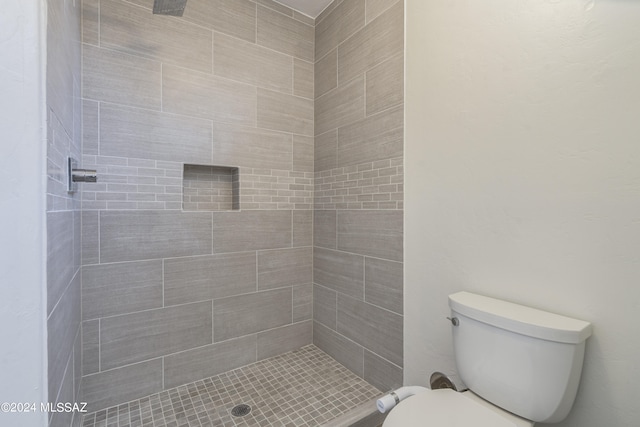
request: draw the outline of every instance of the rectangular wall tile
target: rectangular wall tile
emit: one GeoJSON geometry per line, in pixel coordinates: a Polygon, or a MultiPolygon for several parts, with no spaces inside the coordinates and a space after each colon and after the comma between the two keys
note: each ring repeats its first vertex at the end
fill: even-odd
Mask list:
{"type": "Polygon", "coordinates": [[[399,0],[366,0],[366,19],[367,23],[371,22],[375,18],[395,4],[399,0]]]}
{"type": "Polygon", "coordinates": [[[285,93],[292,93],[293,81],[293,62],[291,57],[261,46],[217,33],[214,38],[214,75],[242,82],[260,87],[285,93]]]}
{"type": "Polygon", "coordinates": [[[309,62],[295,58],[293,64],[294,65],[293,74],[294,78],[293,85],[293,95],[300,96],[305,98],[314,99],[314,66],[313,62],[309,62]]]}
{"type": "Polygon", "coordinates": [[[403,103],[404,95],[404,56],[401,54],[383,62],[366,72],[366,114],[371,115],[403,103]]]}
{"type": "Polygon", "coordinates": [[[257,96],[255,87],[250,85],[182,68],[167,65],[163,67],[162,80],[163,111],[173,113],[224,122],[255,126],[256,120],[257,96]]]}
{"type": "Polygon", "coordinates": [[[310,136],[314,136],[314,104],[313,100],[264,89],[258,87],[258,110],[257,114],[258,126],[261,128],[293,133],[310,136]]]}
{"type": "Polygon", "coordinates": [[[314,222],[313,226],[314,238],[314,246],[321,247],[332,249],[336,249],[337,243],[337,212],[334,210],[316,210],[314,213],[314,222]]]}
{"type": "Polygon", "coordinates": [[[256,256],[255,252],[238,253],[170,259],[164,260],[164,292],[165,304],[169,305],[208,300],[242,294],[256,291],[256,256]]]}
{"type": "Polygon", "coordinates": [[[117,405],[128,401],[162,391],[162,359],[158,358],[120,368],[83,377],[81,397],[82,401],[89,402],[87,410],[91,412],[117,405]]]}
{"type": "MultiPolygon", "coordinates": [[[[60,387],[54,396],[50,395],[48,401],[51,402],[75,402],[74,393],[73,362],[73,358],[69,358],[63,371],[65,374],[61,381],[60,387]]],[[[69,412],[61,411],[50,414],[49,423],[48,425],[52,427],[62,427],[71,426],[71,424],[74,413],[70,411],[69,412]]]]}
{"type": "Polygon", "coordinates": [[[314,157],[314,168],[316,172],[332,169],[337,167],[337,155],[338,133],[336,128],[325,133],[315,136],[314,157]]]}
{"type": "Polygon", "coordinates": [[[189,350],[169,355],[164,358],[164,383],[165,389],[174,387],[213,376],[251,363],[256,362],[256,335],[250,335],[245,337],[234,339],[189,350]]]}
{"type": "Polygon", "coordinates": [[[341,167],[360,164],[366,162],[402,157],[403,153],[403,124],[404,114],[402,105],[392,109],[384,111],[340,128],[338,132],[337,166],[341,167]]]}
{"type": "Polygon", "coordinates": [[[74,258],[74,224],[72,211],[47,212],[47,313],[50,314],[62,295],[76,273],[74,258]]]}
{"type": "Polygon", "coordinates": [[[313,278],[314,282],[341,293],[362,299],[364,296],[364,258],[358,255],[322,248],[314,247],[314,274],[313,278]]]}
{"type": "Polygon", "coordinates": [[[100,368],[99,363],[99,319],[90,320],[82,322],[82,374],[87,375],[99,372],[100,368]]]}
{"type": "MultiPolygon", "coordinates": [[[[315,57],[317,61],[365,25],[365,0],[351,0],[349,1],[344,1],[335,7],[326,18],[317,21],[315,32],[315,57]]],[[[320,17],[321,19],[324,12],[320,17]]]]}
{"type": "Polygon", "coordinates": [[[309,210],[295,210],[292,212],[293,216],[293,247],[311,246],[313,242],[313,235],[312,231],[313,223],[313,211],[309,210]]]}
{"type": "Polygon", "coordinates": [[[307,321],[272,329],[258,334],[257,343],[257,359],[261,360],[281,354],[286,352],[295,350],[299,348],[312,343],[312,321],[307,321]]]}
{"type": "Polygon", "coordinates": [[[337,211],[337,247],[341,250],[390,260],[401,261],[403,257],[403,216],[402,211],[353,210],[355,211],[337,211]]]}
{"type": "Polygon", "coordinates": [[[99,45],[99,4],[100,0],[82,0],[82,42],[95,45],[99,45]]]}
{"type": "Polygon", "coordinates": [[[364,354],[364,373],[363,378],[368,382],[383,391],[393,390],[403,385],[403,369],[365,349],[364,354]]]}
{"type": "Polygon", "coordinates": [[[258,5],[257,34],[257,42],[258,44],[295,57],[309,61],[314,61],[314,27],[301,22],[264,7],[258,5]]]}
{"type": "Polygon", "coordinates": [[[357,375],[363,376],[363,367],[364,351],[363,347],[332,330],[327,328],[318,322],[314,322],[314,335],[313,340],[314,344],[357,375]]]}
{"type": "Polygon", "coordinates": [[[65,371],[67,364],[73,353],[73,343],[80,325],[80,313],[81,309],[80,302],[80,275],[76,274],[50,315],[47,321],[48,383],[48,388],[49,396],[57,396],[59,389],[63,382],[65,375],[65,371]]]}
{"type": "Polygon", "coordinates": [[[338,53],[338,80],[339,84],[362,74],[376,65],[402,52],[404,48],[404,15],[403,2],[399,1],[392,7],[383,13],[339,46],[338,53]]]}
{"type": "Polygon", "coordinates": [[[312,263],[313,259],[311,247],[282,249],[263,251],[258,251],[258,290],[264,290],[306,284],[312,282],[312,263]]]}
{"type": "Polygon", "coordinates": [[[306,320],[311,320],[313,317],[313,285],[310,283],[304,285],[294,286],[292,297],[293,322],[295,323],[306,320]]]}
{"type": "Polygon", "coordinates": [[[163,291],[162,260],[157,260],[147,261],[118,263],[86,266],[82,268],[82,297],[83,319],[86,320],[122,314],[149,309],[163,307],[163,291]]]}
{"type": "Polygon", "coordinates": [[[114,262],[208,254],[212,252],[211,232],[212,228],[211,213],[192,212],[186,213],[167,211],[101,211],[100,216],[100,237],[101,262],[114,262]]]}
{"type": "Polygon", "coordinates": [[[83,99],[82,108],[82,134],[83,154],[87,155],[88,154],[95,155],[99,154],[99,103],[95,101],[83,99]]]}
{"type": "Polygon", "coordinates": [[[343,295],[338,294],[337,332],[341,334],[400,367],[403,363],[403,320],[402,316],[343,295]]]}
{"type": "Polygon", "coordinates": [[[256,14],[256,7],[254,3],[248,0],[209,0],[205,1],[191,1],[185,9],[183,16],[185,20],[228,35],[252,42],[255,42],[256,14]]]}
{"type": "Polygon", "coordinates": [[[221,123],[213,123],[213,151],[216,165],[245,167],[267,169],[292,170],[292,136],[288,134],[266,130],[221,123]]]}
{"type": "Polygon", "coordinates": [[[218,342],[262,331],[292,323],[292,289],[279,289],[214,300],[213,304],[214,322],[214,341],[218,342]]]}
{"type": "Polygon", "coordinates": [[[313,290],[313,317],[314,321],[318,322],[331,329],[336,330],[337,304],[337,297],[335,291],[318,285],[314,285],[313,290]]]}
{"type": "Polygon", "coordinates": [[[337,48],[332,50],[315,64],[315,74],[314,78],[315,84],[315,96],[318,97],[337,87],[337,48]]]}
{"type": "Polygon", "coordinates": [[[108,318],[101,319],[101,368],[105,370],[137,362],[212,343],[212,310],[211,301],[175,306],[108,318]]]}
{"type": "Polygon", "coordinates": [[[212,126],[210,121],[202,119],[186,117],[177,115],[108,104],[100,104],[100,154],[105,156],[128,157],[206,164],[211,162],[212,154],[212,126]]]}
{"type": "Polygon", "coordinates": [[[161,63],[157,61],[116,51],[85,45],[83,49],[83,70],[82,75],[83,97],[92,100],[122,104],[137,107],[159,110],[161,105],[161,63]]]}
{"type": "Polygon", "coordinates": [[[399,314],[403,314],[403,264],[399,262],[367,257],[365,260],[365,301],[389,310],[399,314]]]}
{"type": "Polygon", "coordinates": [[[319,135],[328,131],[364,118],[365,97],[364,96],[364,73],[362,75],[350,81],[345,83],[317,98],[315,104],[315,134],[319,135]]]}
{"type": "Polygon", "coordinates": [[[292,211],[242,211],[240,212],[213,212],[213,245],[215,253],[228,252],[233,252],[291,247],[292,229],[292,211]]]}
{"type": "Polygon", "coordinates": [[[293,170],[303,172],[314,172],[314,138],[309,136],[293,135],[293,170]]]}
{"type": "Polygon", "coordinates": [[[132,54],[148,57],[188,68],[205,72],[212,72],[212,48],[213,40],[212,31],[193,24],[185,20],[167,16],[150,14],[149,10],[117,0],[100,0],[100,37],[101,47],[109,48],[132,54]]]}

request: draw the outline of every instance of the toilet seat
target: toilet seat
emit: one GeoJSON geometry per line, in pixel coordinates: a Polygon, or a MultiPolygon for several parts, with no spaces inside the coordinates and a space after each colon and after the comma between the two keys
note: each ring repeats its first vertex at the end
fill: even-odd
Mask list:
{"type": "Polygon", "coordinates": [[[450,389],[443,389],[439,390],[428,390],[410,397],[399,403],[389,414],[382,427],[424,427],[428,426],[439,427],[531,427],[533,423],[503,410],[481,399],[470,391],[460,393],[450,389]]]}

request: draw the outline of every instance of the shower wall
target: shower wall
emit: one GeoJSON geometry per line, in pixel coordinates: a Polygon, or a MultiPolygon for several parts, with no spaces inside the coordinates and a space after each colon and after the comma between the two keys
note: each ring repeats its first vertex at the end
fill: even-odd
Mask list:
{"type": "Polygon", "coordinates": [[[98,183],[82,185],[82,286],[83,398],[96,410],[213,375],[308,344],[312,341],[312,241],[314,110],[314,21],[270,0],[188,0],[183,18],[151,15],[153,0],[83,0],[82,21],[83,167],[98,169],[98,183]],[[188,185],[183,186],[184,163],[188,172],[188,185]],[[183,191],[188,200],[189,210],[183,209],[183,191]],[[224,201],[237,200],[229,207],[224,201]]]}
{"type": "Polygon", "coordinates": [[[382,390],[402,385],[403,345],[403,36],[404,29],[403,1],[379,0],[345,0],[335,2],[316,19],[315,48],[315,196],[314,219],[314,343],[350,369],[382,390]]]}
{"type": "MultiPolygon", "coordinates": [[[[66,164],[68,155],[80,160],[81,154],[81,111],[80,88],[81,73],[80,18],[80,2],[49,0],[47,4],[47,64],[46,87],[47,127],[47,210],[46,217],[47,239],[47,316],[48,402],[74,402],[78,400],[81,375],[80,298],[81,293],[80,274],[80,227],[81,223],[79,194],[67,194],[66,177],[66,164]]],[[[49,425],[60,426],[79,425],[81,414],[56,412],[49,414],[49,425]]]]}

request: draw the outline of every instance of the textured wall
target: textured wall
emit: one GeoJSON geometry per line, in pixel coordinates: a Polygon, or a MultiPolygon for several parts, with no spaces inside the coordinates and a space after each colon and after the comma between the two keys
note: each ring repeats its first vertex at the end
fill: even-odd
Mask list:
{"type": "Polygon", "coordinates": [[[151,15],[152,0],[83,0],[83,164],[98,169],[99,183],[83,185],[82,218],[83,396],[96,410],[209,376],[308,344],[312,338],[312,236],[314,104],[313,97],[314,23],[310,19],[270,1],[228,0],[188,0],[183,18],[151,15]],[[183,163],[238,167],[240,211],[183,211],[182,189],[183,163]]]}
{"type": "Polygon", "coordinates": [[[346,0],[333,2],[316,20],[315,79],[315,192],[314,223],[314,343],[353,371],[381,389],[388,389],[402,384],[403,348],[403,80],[403,1],[346,0]]]}
{"type": "MultiPolygon", "coordinates": [[[[80,161],[82,140],[80,87],[81,81],[81,8],[79,2],[49,0],[48,4],[47,23],[47,194],[47,310],[48,390],[49,402],[74,402],[78,398],[81,375],[80,293],[81,221],[79,193],[68,194],[66,183],[66,164],[68,155],[80,161]]],[[[58,412],[50,415],[50,426],[67,426],[81,421],[81,414],[58,412]]]]}
{"type": "Polygon", "coordinates": [[[406,155],[407,189],[406,193],[405,382],[421,385],[432,371],[454,372],[446,294],[465,289],[593,322],[594,334],[587,342],[582,380],[573,411],[559,426],[597,427],[606,425],[630,427],[638,425],[639,341],[635,321],[640,303],[640,220],[640,178],[637,112],[640,108],[638,25],[640,6],[637,2],[547,1],[429,2],[410,0],[407,8],[406,155]]]}

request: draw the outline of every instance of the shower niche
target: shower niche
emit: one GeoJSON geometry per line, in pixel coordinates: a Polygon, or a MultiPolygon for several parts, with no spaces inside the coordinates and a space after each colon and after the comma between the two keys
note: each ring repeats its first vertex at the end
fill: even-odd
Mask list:
{"type": "Polygon", "coordinates": [[[235,167],[192,164],[184,164],[183,171],[183,211],[232,211],[240,209],[239,202],[239,169],[235,167]]]}

